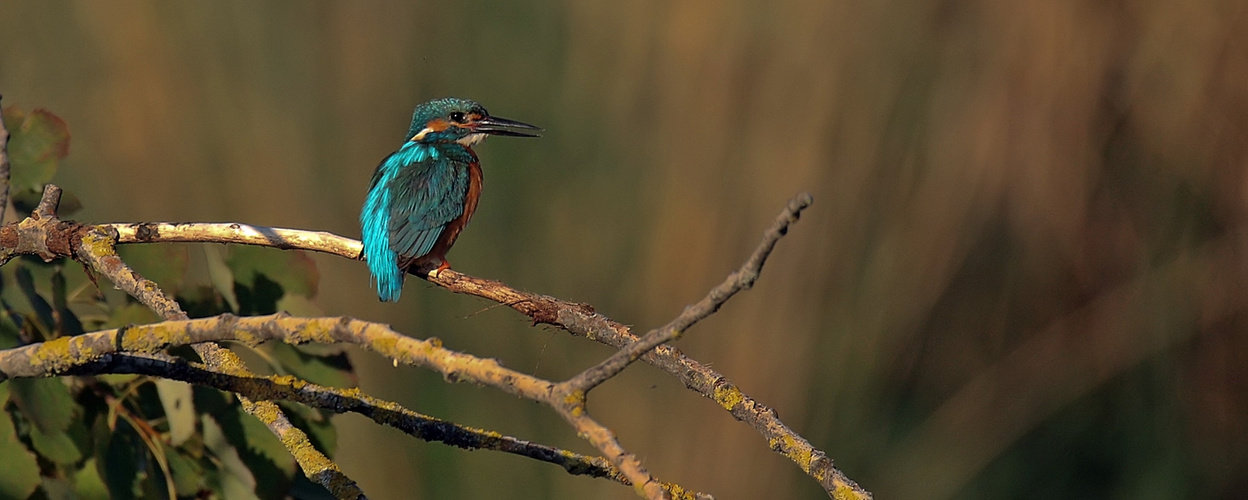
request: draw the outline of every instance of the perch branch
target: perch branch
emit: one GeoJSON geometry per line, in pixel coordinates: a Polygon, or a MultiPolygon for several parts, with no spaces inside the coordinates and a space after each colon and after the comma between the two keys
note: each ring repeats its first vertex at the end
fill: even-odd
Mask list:
{"type": "MultiPolygon", "coordinates": [[[[667,372],[695,392],[714,401],[736,418],[754,427],[768,442],[771,448],[797,464],[802,470],[820,483],[829,494],[839,498],[870,498],[870,494],[856,484],[836,468],[828,456],[782,422],[774,411],[745,394],[724,376],[669,345],[659,345],[639,358],[667,372]]],[[[435,275],[417,275],[452,292],[477,296],[506,305],[532,319],[535,324],[551,324],[579,336],[622,349],[639,341],[630,328],[595,312],[591,306],[517,290],[500,282],[473,277],[449,269],[435,275]]],[[[143,223],[139,224],[105,224],[94,227],[116,230],[119,243],[172,242],[207,242],[236,243],[323,252],[351,259],[360,259],[361,246],[358,241],[328,233],[285,229],[275,229],[239,224],[200,224],[143,223]]],[[[71,244],[92,226],[75,225],[48,231],[45,247],[57,256],[73,256],[71,244]]],[[[0,263],[19,253],[37,253],[31,248],[18,248],[18,243],[28,246],[29,237],[22,237],[16,223],[0,227],[0,263]]]]}
{"type": "MultiPolygon", "coordinates": [[[[639,358],[670,374],[691,390],[715,402],[736,418],[754,427],[768,442],[770,447],[795,463],[807,474],[819,482],[828,493],[837,498],[871,498],[870,494],[835,467],[831,458],[781,421],[775,411],[744,393],[725,376],[669,345],[659,345],[639,358]]],[[[481,297],[507,306],[528,317],[536,324],[549,324],[563,329],[572,334],[618,348],[629,346],[640,340],[629,327],[597,313],[587,304],[566,301],[554,297],[517,290],[501,282],[474,277],[452,270],[445,270],[435,275],[417,275],[452,292],[481,297]]],[[[171,242],[208,242],[235,243],[316,251],[353,259],[360,259],[362,247],[358,241],[329,233],[286,229],[276,229],[238,224],[173,223],[142,223],[138,224],[105,224],[118,230],[120,243],[171,242]]],[[[4,229],[0,229],[1,243],[4,229]]]]}
{"type": "Polygon", "coordinates": [[[196,242],[231,243],[271,247],[281,249],[297,249],[321,252],[359,260],[362,249],[361,242],[326,232],[262,227],[236,223],[159,223],[103,224],[117,230],[119,243],[196,242]]]}
{"type": "MultiPolygon", "coordinates": [[[[673,493],[685,494],[684,490],[658,482],[643,469],[635,456],[624,451],[613,438],[601,439],[595,423],[581,412],[571,412],[568,395],[553,391],[553,383],[504,369],[493,360],[483,360],[460,355],[453,360],[469,360],[467,364],[437,363],[435,368],[449,380],[457,380],[461,377],[498,388],[513,394],[543,402],[557,409],[561,415],[574,415],[567,421],[601,450],[631,483],[638,486],[637,491],[652,499],[669,498],[673,493]],[[519,386],[526,382],[539,387],[540,392],[529,392],[519,386]]],[[[74,249],[77,258],[113,280],[115,284],[170,321],[186,320],[186,314],[154,284],[135,273],[116,255],[115,246],[121,236],[114,226],[78,226],[64,232],[72,234],[70,248],[74,249]]],[[[337,470],[335,465],[322,455],[317,459],[316,451],[297,428],[292,427],[272,402],[254,402],[239,395],[245,410],[261,419],[282,439],[308,475],[341,497],[349,498],[359,489],[337,470]]],[[[209,365],[228,374],[250,375],[232,353],[211,344],[194,346],[209,365]]],[[[419,360],[403,359],[405,353],[393,350],[394,345],[411,339],[390,331],[389,346],[374,346],[394,359],[415,364],[419,360]]],[[[5,233],[0,229],[0,243],[4,242],[5,233]]],[[[408,358],[421,353],[407,351],[408,358]]],[[[208,339],[190,343],[194,344],[215,340],[208,339]]],[[[262,244],[274,244],[271,238],[262,244]]],[[[438,350],[439,355],[450,351],[438,350]]],[[[135,236],[140,232],[136,226],[135,236]]]]}

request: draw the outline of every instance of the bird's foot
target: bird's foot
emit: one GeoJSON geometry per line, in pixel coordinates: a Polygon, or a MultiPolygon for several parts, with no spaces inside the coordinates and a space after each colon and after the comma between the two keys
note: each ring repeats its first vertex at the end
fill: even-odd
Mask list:
{"type": "Polygon", "coordinates": [[[438,278],[443,271],[451,268],[450,264],[444,258],[430,257],[427,256],[413,263],[414,269],[428,278],[438,278]]]}
{"type": "Polygon", "coordinates": [[[412,273],[427,278],[438,278],[443,270],[452,268],[443,256],[425,255],[418,259],[411,261],[406,268],[411,270],[412,273]]]}
{"type": "Polygon", "coordinates": [[[439,278],[442,271],[452,268],[451,267],[448,261],[443,260],[438,266],[429,273],[435,278],[439,278]]]}

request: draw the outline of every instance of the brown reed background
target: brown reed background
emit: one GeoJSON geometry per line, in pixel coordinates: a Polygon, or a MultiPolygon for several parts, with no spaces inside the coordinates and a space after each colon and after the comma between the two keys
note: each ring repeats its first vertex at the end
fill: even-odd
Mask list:
{"type": "MultiPolygon", "coordinates": [[[[487,175],[482,207],[450,257],[458,270],[597,306],[600,311],[643,330],[667,321],[738,264],[791,194],[810,190],[817,202],[775,253],[759,284],[678,343],[768,405],[880,498],[1241,498],[1248,493],[1248,246],[1244,237],[1248,198],[1248,5],[1241,1],[912,1],[352,2],[84,2],[0,0],[0,88],[6,105],[48,108],[69,121],[74,141],[57,181],[83,198],[87,221],[234,221],[358,234],[356,218],[371,169],[400,142],[415,103],[445,94],[475,98],[497,114],[546,126],[541,140],[493,139],[479,149],[487,175]]],[[[795,465],[772,453],[755,432],[649,367],[636,366],[594,394],[590,406],[659,477],[727,499],[826,497],[795,465]]],[[[514,457],[428,445],[349,415],[340,418],[340,464],[375,498],[631,498],[631,490],[514,457]]],[[[363,264],[322,257],[320,304],[327,313],[378,320],[544,377],[566,377],[609,353],[605,348],[527,324],[514,313],[412,281],[398,306],[376,303],[363,264]]],[[[485,389],[455,384],[357,352],[361,387],[436,416],[582,451],[592,451],[543,408],[485,389]]]]}

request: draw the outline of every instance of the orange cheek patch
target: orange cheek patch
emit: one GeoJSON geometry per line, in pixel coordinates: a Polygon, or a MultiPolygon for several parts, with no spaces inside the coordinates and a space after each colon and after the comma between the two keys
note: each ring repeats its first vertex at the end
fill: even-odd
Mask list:
{"type": "Polygon", "coordinates": [[[439,118],[429,121],[426,126],[426,130],[432,132],[436,132],[443,131],[447,129],[451,126],[450,122],[444,119],[439,118]]]}
{"type": "Polygon", "coordinates": [[[450,127],[451,123],[444,119],[439,118],[429,121],[426,125],[426,127],[414,136],[411,140],[414,141],[422,140],[428,133],[444,131],[450,127]]]}

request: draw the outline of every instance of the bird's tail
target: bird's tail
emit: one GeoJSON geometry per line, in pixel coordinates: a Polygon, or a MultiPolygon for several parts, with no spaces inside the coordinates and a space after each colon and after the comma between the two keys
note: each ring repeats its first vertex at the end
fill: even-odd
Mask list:
{"type": "Polygon", "coordinates": [[[388,208],[389,194],[386,189],[374,189],[369,195],[361,215],[362,231],[363,255],[367,262],[380,300],[387,302],[398,302],[404,281],[404,271],[398,267],[398,255],[390,247],[389,229],[390,221],[388,208]]]}

